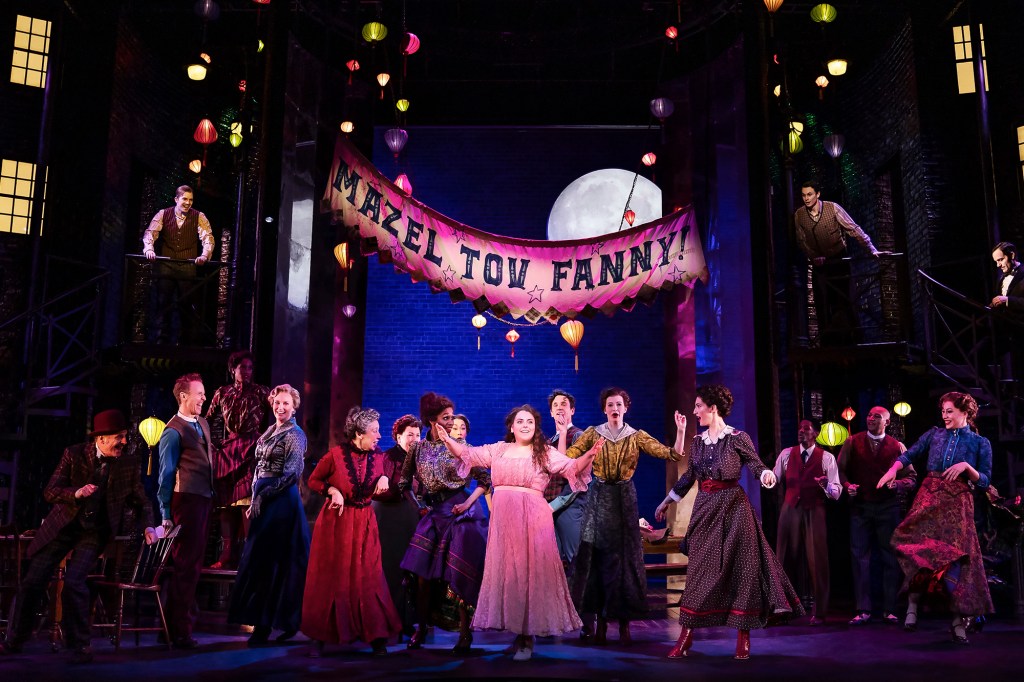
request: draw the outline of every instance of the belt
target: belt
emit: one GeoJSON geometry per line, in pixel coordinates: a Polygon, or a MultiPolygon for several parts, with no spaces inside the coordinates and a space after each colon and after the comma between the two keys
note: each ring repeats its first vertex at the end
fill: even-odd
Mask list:
{"type": "Polygon", "coordinates": [[[631,479],[622,480],[614,481],[610,481],[597,476],[593,476],[593,480],[599,483],[606,485],[624,485],[630,482],[631,479]]]}
{"type": "Polygon", "coordinates": [[[454,496],[465,491],[464,486],[456,489],[446,489],[433,493],[427,493],[423,496],[429,505],[434,506],[442,503],[454,496]]]}
{"type": "Polygon", "coordinates": [[[498,485],[494,487],[494,491],[509,490],[534,494],[542,496],[543,495],[542,491],[531,488],[519,486],[505,485],[498,485]]]}
{"type": "Polygon", "coordinates": [[[700,491],[709,492],[717,492],[728,489],[738,487],[738,479],[726,480],[721,480],[707,479],[699,482],[699,487],[700,491]]]}

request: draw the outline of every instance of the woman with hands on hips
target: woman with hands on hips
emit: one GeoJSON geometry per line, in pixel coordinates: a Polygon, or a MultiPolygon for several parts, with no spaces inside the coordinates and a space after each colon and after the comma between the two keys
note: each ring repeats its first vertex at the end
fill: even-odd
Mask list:
{"type": "Polygon", "coordinates": [[[699,485],[686,535],[686,553],[688,557],[687,583],[679,605],[681,632],[675,646],[668,655],[671,659],[688,656],[695,628],[718,626],[734,627],[738,631],[735,659],[749,659],[749,629],[766,627],[769,618],[804,613],[798,597],[765,536],[746,495],[738,482],[743,465],[758,477],[763,488],[773,488],[777,477],[760,461],[749,435],[724,423],[733,405],[733,396],[725,386],[707,385],[698,388],[693,413],[706,431],[694,438],[689,457],[689,466],[655,514],[663,518],[666,505],[682,498],[695,482],[699,485]]]}
{"type": "Polygon", "coordinates": [[[935,427],[927,432],[910,448],[895,461],[878,483],[878,487],[894,487],[899,470],[912,464],[919,470],[923,458],[927,472],[908,514],[893,533],[891,543],[905,577],[903,589],[908,592],[908,609],[904,625],[905,630],[916,630],[917,613],[922,594],[943,595],[954,614],[950,629],[952,640],[959,644],[967,644],[966,627],[971,618],[994,611],[989,591],[974,519],[973,490],[989,488],[992,466],[992,449],[989,441],[977,433],[974,423],[978,410],[977,402],[970,394],[949,391],[939,401],[944,428],[935,427]]]}
{"type": "Polygon", "coordinates": [[[386,641],[401,631],[401,620],[392,602],[381,563],[381,549],[377,522],[371,506],[371,498],[388,490],[391,484],[384,472],[384,456],[377,444],[380,438],[378,411],[355,406],[349,411],[343,432],[346,440],[325,454],[309,477],[308,486],[313,493],[325,495],[328,499],[315,524],[303,602],[301,629],[314,643],[309,655],[319,657],[325,643],[346,644],[359,640],[371,644],[374,655],[386,655],[386,641]]]}

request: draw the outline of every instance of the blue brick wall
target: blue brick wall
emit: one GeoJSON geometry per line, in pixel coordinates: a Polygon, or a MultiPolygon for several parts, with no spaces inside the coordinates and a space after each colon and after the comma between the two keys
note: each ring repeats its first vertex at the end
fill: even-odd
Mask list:
{"type": "MultiPolygon", "coordinates": [[[[469,322],[475,311],[469,303],[452,304],[446,294],[432,295],[425,284],[417,284],[371,257],[368,276],[364,403],[382,412],[383,446],[391,446],[390,423],[403,413],[418,414],[418,397],[428,389],[447,394],[471,421],[470,443],[495,442],[503,437],[503,417],[511,407],[530,402],[547,415],[546,398],[552,388],[561,387],[577,396],[576,424],[583,427],[605,421],[597,400],[602,387],[620,384],[634,400],[627,422],[665,440],[665,377],[661,299],[649,308],[640,304],[631,312],[586,320],[578,375],[574,372],[572,351],[555,326],[545,323],[534,328],[521,328],[513,359],[504,336],[510,327],[490,317],[481,335],[481,350],[476,350],[476,331],[469,322]]],[[[410,128],[410,141],[397,166],[382,139],[383,129],[376,131],[374,162],[388,177],[407,172],[419,201],[459,221],[497,234],[545,239],[548,211],[561,190],[581,174],[610,166],[633,170],[646,144],[655,142],[657,133],[639,129],[532,128],[410,128]]],[[[642,514],[650,518],[665,489],[665,465],[645,456],[635,478],[642,514]]],[[[542,426],[547,434],[554,430],[549,417],[542,426]]]]}

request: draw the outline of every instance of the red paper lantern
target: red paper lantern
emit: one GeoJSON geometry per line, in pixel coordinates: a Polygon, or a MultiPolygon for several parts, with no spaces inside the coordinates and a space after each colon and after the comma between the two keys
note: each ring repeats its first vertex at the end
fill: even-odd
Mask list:
{"type": "Polygon", "coordinates": [[[649,167],[655,164],[657,159],[656,154],[652,152],[649,152],[644,154],[642,158],[642,162],[644,165],[649,167]]]}
{"type": "Polygon", "coordinates": [[[627,209],[624,214],[624,218],[627,223],[632,226],[635,220],[635,212],[631,209],[627,209]]]}
{"type": "Polygon", "coordinates": [[[403,55],[410,55],[416,53],[420,47],[420,40],[414,33],[406,33],[403,37],[401,44],[401,50],[403,55]]]}
{"type": "Polygon", "coordinates": [[[203,166],[206,164],[206,154],[208,146],[216,141],[218,137],[216,129],[214,125],[210,119],[204,118],[199,123],[193,135],[195,141],[204,146],[203,166]]]}
{"type": "Polygon", "coordinates": [[[351,85],[352,83],[352,76],[355,71],[360,69],[360,65],[357,59],[352,59],[346,62],[346,67],[349,69],[350,73],[348,80],[348,84],[351,85]]]}
{"type": "Polygon", "coordinates": [[[842,418],[848,422],[850,422],[856,417],[856,413],[852,407],[848,406],[843,410],[841,414],[842,418]]]}
{"type": "Polygon", "coordinates": [[[665,31],[665,36],[671,40],[675,40],[678,36],[678,29],[674,26],[669,26],[665,31]]]}

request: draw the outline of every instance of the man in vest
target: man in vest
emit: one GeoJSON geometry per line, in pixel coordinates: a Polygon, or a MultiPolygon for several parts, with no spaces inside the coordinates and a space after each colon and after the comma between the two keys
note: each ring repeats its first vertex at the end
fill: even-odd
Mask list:
{"type": "Polygon", "coordinates": [[[827,615],[830,588],[826,523],[824,503],[826,499],[837,500],[842,492],[835,457],[815,444],[818,432],[811,420],[804,420],[799,423],[797,437],[798,445],[782,451],[777,458],[774,471],[783,499],[778,525],[777,540],[777,556],[795,585],[806,569],[814,602],[810,625],[815,626],[823,624],[827,615]]]}
{"type": "Polygon", "coordinates": [[[44,499],[54,505],[27,549],[28,562],[17,597],[17,611],[12,619],[7,641],[0,645],[0,654],[18,653],[29,638],[45,594],[62,560],[71,553],[64,572],[62,630],[73,663],[86,663],[92,660],[89,623],[90,605],[87,576],[94,571],[97,558],[120,531],[125,505],[135,508],[138,524],[146,526],[145,539],[147,543],[155,542],[152,507],[141,483],[139,461],[134,457],[121,458],[126,446],[128,424],[120,410],[106,410],[95,415],[89,441],[66,448],[57,467],[43,491],[44,499]]]}
{"type": "Polygon", "coordinates": [[[890,413],[885,407],[875,406],[867,414],[867,431],[855,434],[844,443],[839,456],[839,478],[850,498],[850,535],[856,616],[850,621],[850,625],[865,625],[872,619],[871,556],[875,551],[882,567],[882,596],[881,611],[883,620],[890,624],[898,624],[898,619],[893,612],[902,575],[890,544],[891,535],[901,519],[900,493],[909,493],[914,487],[916,475],[912,466],[902,469],[903,478],[895,482],[894,488],[876,488],[878,482],[892,464],[906,449],[903,443],[885,433],[890,420],[890,413]]]}
{"type": "MultiPolygon", "coordinates": [[[[203,213],[192,209],[193,192],[190,186],[182,185],[176,189],[175,205],[158,211],[143,234],[143,253],[148,260],[155,260],[157,255],[181,261],[193,261],[197,265],[203,265],[212,258],[214,239],[209,221],[203,213]]],[[[190,282],[195,279],[195,266],[181,262],[163,263],[157,281],[157,337],[163,336],[165,323],[170,321],[172,338],[179,333],[181,322],[180,310],[186,303],[183,299],[190,282]]],[[[201,321],[189,319],[185,330],[190,340],[196,340],[196,324],[201,321]]]]}
{"type": "Polygon", "coordinates": [[[173,647],[185,649],[195,648],[198,644],[192,636],[192,610],[207,540],[208,521],[213,504],[213,479],[210,455],[210,427],[201,415],[206,396],[201,375],[192,373],[178,378],[172,390],[178,402],[178,412],[167,424],[159,443],[158,501],[165,529],[181,526],[171,553],[172,574],[167,586],[165,608],[173,647]]]}

